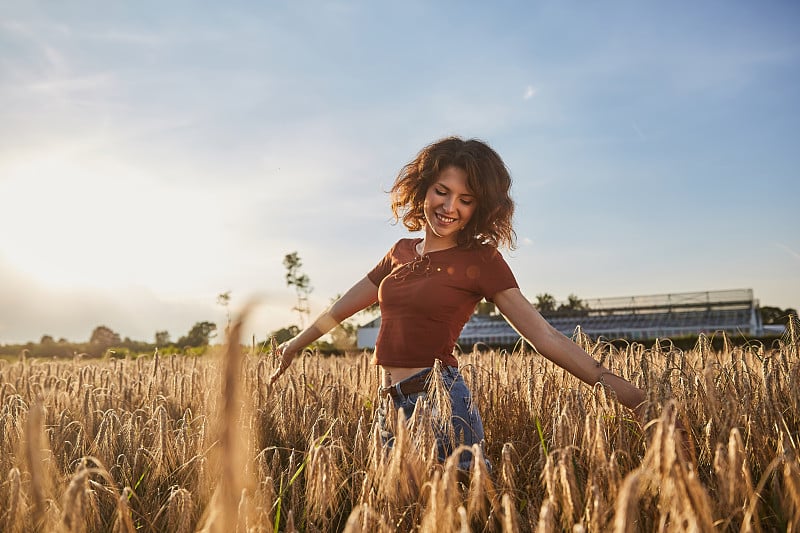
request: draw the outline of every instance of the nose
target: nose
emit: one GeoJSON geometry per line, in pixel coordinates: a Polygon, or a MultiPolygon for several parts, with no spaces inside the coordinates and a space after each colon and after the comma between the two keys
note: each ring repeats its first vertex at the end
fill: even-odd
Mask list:
{"type": "Polygon", "coordinates": [[[445,212],[449,213],[453,211],[454,204],[454,200],[451,195],[450,197],[449,194],[445,199],[443,204],[443,208],[445,212]]]}

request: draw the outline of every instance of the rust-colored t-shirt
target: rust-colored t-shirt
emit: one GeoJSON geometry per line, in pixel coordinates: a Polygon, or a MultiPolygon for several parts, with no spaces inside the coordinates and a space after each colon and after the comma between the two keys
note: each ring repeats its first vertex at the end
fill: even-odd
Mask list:
{"type": "Polygon", "coordinates": [[[368,274],[368,278],[380,289],[378,294],[381,312],[381,324],[376,344],[375,363],[383,365],[405,367],[430,367],[438,357],[445,365],[458,366],[453,350],[463,327],[482,298],[490,299],[501,290],[518,287],[515,277],[497,248],[487,245],[472,249],[457,247],[428,253],[420,257],[414,249],[421,239],[400,239],[368,274]]]}

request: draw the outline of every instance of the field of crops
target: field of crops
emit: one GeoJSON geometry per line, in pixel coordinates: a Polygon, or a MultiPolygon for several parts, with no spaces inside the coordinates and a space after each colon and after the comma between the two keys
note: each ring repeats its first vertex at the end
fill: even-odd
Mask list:
{"type": "Polygon", "coordinates": [[[403,531],[800,531],[800,379],[799,336],[793,327],[785,339],[773,346],[750,345],[714,351],[703,336],[694,350],[682,352],[665,343],[623,347],[579,339],[591,354],[650,393],[647,421],[641,425],[600,386],[589,388],[535,354],[490,352],[462,354],[460,361],[484,420],[491,471],[479,460],[468,477],[458,472],[452,461],[438,465],[431,427],[439,410],[435,396],[408,424],[397,420],[397,442],[391,450],[384,449],[373,427],[378,377],[366,353],[337,358],[306,355],[272,388],[266,382],[275,362],[257,349],[233,347],[205,357],[153,356],[121,360],[23,360],[0,363],[0,531],[44,531],[403,531]],[[675,437],[676,418],[686,426],[692,443],[687,463],[675,437]]]}

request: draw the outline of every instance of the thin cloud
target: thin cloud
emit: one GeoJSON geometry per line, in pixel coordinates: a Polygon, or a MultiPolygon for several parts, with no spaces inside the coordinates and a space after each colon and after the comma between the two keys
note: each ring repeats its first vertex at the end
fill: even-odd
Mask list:
{"type": "Polygon", "coordinates": [[[35,91],[63,93],[77,91],[90,91],[107,88],[113,84],[115,80],[114,76],[109,73],[98,73],[85,76],[68,77],[44,81],[34,82],[28,85],[29,89],[35,91]]]}
{"type": "Polygon", "coordinates": [[[68,66],[65,55],[58,45],[52,43],[53,40],[61,39],[72,34],[68,26],[44,21],[39,21],[32,24],[14,20],[3,23],[0,27],[14,43],[20,45],[22,49],[26,48],[35,54],[37,58],[42,59],[47,67],[56,71],[61,71],[68,66]]]}
{"type": "Polygon", "coordinates": [[[523,97],[524,100],[529,100],[533,98],[537,93],[537,89],[531,85],[528,85],[525,90],[523,97]]]}
{"type": "Polygon", "coordinates": [[[785,251],[796,260],[800,261],[800,252],[797,251],[793,249],[787,245],[782,243],[775,243],[777,247],[778,247],[785,251]]]}

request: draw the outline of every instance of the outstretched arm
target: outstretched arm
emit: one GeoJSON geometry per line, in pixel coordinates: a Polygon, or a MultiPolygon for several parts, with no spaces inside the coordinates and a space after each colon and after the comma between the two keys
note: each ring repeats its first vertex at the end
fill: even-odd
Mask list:
{"type": "Polygon", "coordinates": [[[341,322],[355,313],[375,303],[378,298],[378,287],[365,276],[348,290],[344,295],[335,302],[325,311],[308,327],[292,339],[282,344],[278,349],[278,353],[281,357],[281,363],[279,367],[270,377],[271,384],[288,368],[296,354],[334,328],[341,322]]]}
{"type": "Polygon", "coordinates": [[[646,397],[645,393],[621,377],[617,376],[601,365],[579,346],[552,327],[523,295],[518,288],[503,290],[494,296],[493,300],[498,309],[508,320],[511,325],[542,355],[589,385],[593,385],[601,381],[612,389],[622,404],[638,413],[646,397]]]}

